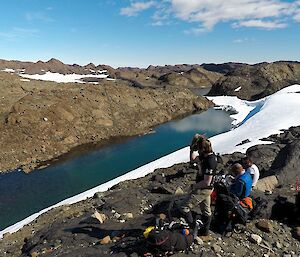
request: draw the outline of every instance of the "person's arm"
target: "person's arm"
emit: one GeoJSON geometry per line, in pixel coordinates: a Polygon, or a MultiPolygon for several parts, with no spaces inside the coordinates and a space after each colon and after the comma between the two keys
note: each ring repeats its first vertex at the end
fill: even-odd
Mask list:
{"type": "Polygon", "coordinates": [[[207,187],[210,186],[210,185],[212,181],[213,176],[211,175],[204,175],[204,179],[197,183],[192,186],[192,189],[195,190],[202,189],[207,187]]]}
{"type": "Polygon", "coordinates": [[[198,164],[199,162],[199,155],[197,151],[193,151],[191,148],[190,153],[190,162],[191,164],[195,163],[198,164]]]}
{"type": "Polygon", "coordinates": [[[253,180],[252,185],[253,186],[255,186],[259,178],[259,174],[260,176],[258,168],[257,169],[253,168],[254,171],[252,175],[251,174],[252,178],[252,182],[253,180]]]}

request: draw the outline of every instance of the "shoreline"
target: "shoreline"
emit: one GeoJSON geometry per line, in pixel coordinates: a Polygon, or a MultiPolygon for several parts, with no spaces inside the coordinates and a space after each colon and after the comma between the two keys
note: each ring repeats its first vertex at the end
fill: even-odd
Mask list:
{"type": "Polygon", "coordinates": [[[0,171],[1,174],[3,174],[18,170],[25,173],[29,173],[34,170],[41,170],[48,167],[52,165],[58,164],[67,160],[71,160],[72,159],[101,149],[109,146],[126,142],[126,141],[137,137],[144,136],[154,133],[156,128],[170,122],[175,122],[193,115],[201,114],[214,107],[210,107],[206,110],[194,111],[187,114],[183,114],[178,116],[173,119],[154,125],[151,127],[146,129],[139,133],[130,135],[114,136],[110,138],[104,139],[100,141],[83,143],[73,147],[69,151],[63,152],[57,156],[41,162],[33,169],[28,172],[23,170],[18,167],[17,168],[3,171],[0,171]]]}
{"type": "Polygon", "coordinates": [[[125,174],[118,177],[79,194],[66,199],[56,204],[44,209],[37,213],[33,214],[26,218],[6,228],[0,232],[0,238],[1,240],[6,233],[12,233],[16,232],[26,225],[33,221],[41,215],[49,211],[50,210],[60,206],[73,204],[94,196],[93,195],[98,192],[104,192],[113,186],[119,183],[127,180],[131,180],[146,176],[151,173],[156,169],[161,168],[166,168],[170,167],[175,164],[173,160],[177,159],[179,163],[188,161],[188,157],[189,147],[185,147],[174,152],[142,166],[125,174]]]}
{"type": "MultiPolygon", "coordinates": [[[[91,112],[95,112],[99,116],[92,117],[88,109],[80,110],[83,114],[76,118],[80,125],[73,124],[73,122],[64,123],[58,113],[54,117],[50,116],[58,110],[51,112],[51,108],[46,108],[47,114],[38,114],[37,124],[32,128],[27,128],[28,125],[33,126],[32,124],[19,122],[15,124],[4,124],[2,137],[3,153],[1,160],[1,173],[8,172],[15,170],[20,169],[27,173],[35,169],[40,169],[62,159],[62,160],[78,154],[105,146],[112,143],[120,142],[129,138],[149,133],[154,128],[168,122],[178,120],[193,114],[202,112],[213,106],[212,102],[205,98],[194,94],[190,90],[184,89],[177,91],[173,89],[159,89],[155,90],[145,89],[136,89],[125,86],[110,86],[107,90],[102,88],[91,86],[91,85],[83,87],[86,95],[82,100],[78,100],[77,92],[78,88],[71,84],[63,86],[72,88],[69,90],[74,90],[73,97],[68,94],[64,95],[70,102],[71,109],[78,106],[78,108],[86,102],[90,103],[91,112]],[[94,95],[102,92],[103,99],[111,104],[107,106],[107,110],[102,112],[95,110],[91,102],[95,105],[101,101],[94,95]],[[127,94],[132,95],[131,100],[125,101],[123,105],[118,104],[119,99],[125,99],[126,95],[122,96],[117,96],[116,89],[120,95],[122,90],[127,94]],[[101,117],[107,114],[113,125],[99,124],[101,117]],[[41,132],[38,127],[47,128],[41,132]],[[109,99],[114,96],[117,100],[109,99]],[[55,124],[59,123],[59,129],[55,124]],[[75,106],[73,101],[77,101],[75,106]],[[129,104],[128,110],[125,108],[129,104]]],[[[63,114],[70,118],[71,114],[74,110],[64,110],[66,103],[59,103],[63,114]]],[[[61,101],[61,92],[56,91],[58,100],[52,100],[57,106],[57,101],[61,101]]],[[[16,111],[11,115],[15,115],[17,119],[25,118],[16,111]]],[[[19,105],[24,106],[24,102],[19,105]]],[[[35,115],[33,111],[30,115],[35,115]]],[[[68,88],[62,89],[66,91],[68,88]]],[[[31,104],[31,100],[27,104],[31,104]]]]}

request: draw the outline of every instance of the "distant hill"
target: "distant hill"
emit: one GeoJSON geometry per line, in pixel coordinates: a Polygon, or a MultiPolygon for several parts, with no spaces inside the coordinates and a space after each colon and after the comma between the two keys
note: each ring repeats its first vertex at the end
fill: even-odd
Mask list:
{"type": "MultiPolygon", "coordinates": [[[[150,88],[164,87],[169,85],[174,86],[193,88],[210,87],[229,69],[229,65],[218,66],[214,67],[211,63],[207,69],[203,66],[196,64],[193,65],[185,64],[158,66],[154,66],[150,65],[147,69],[127,67],[122,67],[115,69],[108,65],[96,65],[92,63],[83,66],[76,64],[65,64],[59,60],[53,58],[45,62],[41,61],[35,62],[25,62],[0,60],[0,70],[12,69],[19,74],[27,74],[31,75],[36,74],[42,75],[48,72],[64,74],[64,75],[71,74],[94,75],[99,74],[104,70],[106,70],[110,78],[124,80],[132,86],[141,88],[152,87],[150,88]]],[[[84,79],[87,81],[95,81],[95,79],[84,79]]]]}
{"type": "Polygon", "coordinates": [[[230,71],[214,84],[208,95],[214,96],[215,95],[235,95],[242,99],[255,100],[271,94],[287,86],[300,83],[300,62],[278,61],[280,62],[268,63],[261,63],[253,65],[243,64],[236,65],[236,68],[230,71]]]}

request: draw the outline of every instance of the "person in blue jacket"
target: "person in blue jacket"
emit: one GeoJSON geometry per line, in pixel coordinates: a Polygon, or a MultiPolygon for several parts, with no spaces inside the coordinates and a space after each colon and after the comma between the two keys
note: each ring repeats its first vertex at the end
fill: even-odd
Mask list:
{"type": "Polygon", "coordinates": [[[236,196],[240,199],[242,199],[250,196],[251,191],[252,187],[252,178],[249,172],[246,172],[241,164],[237,163],[232,166],[232,171],[235,176],[234,182],[233,183],[230,188],[230,192],[236,196]]]}

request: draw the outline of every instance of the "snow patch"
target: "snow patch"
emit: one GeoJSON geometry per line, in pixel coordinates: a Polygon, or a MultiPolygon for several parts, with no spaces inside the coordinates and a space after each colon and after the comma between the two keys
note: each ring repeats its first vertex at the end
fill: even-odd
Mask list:
{"type": "Polygon", "coordinates": [[[30,82],[30,80],[28,79],[20,79],[20,81],[26,82],[30,82]]]}
{"type": "Polygon", "coordinates": [[[263,141],[261,139],[268,137],[273,134],[278,134],[283,132],[281,130],[290,128],[292,126],[300,126],[300,117],[299,113],[300,105],[300,95],[296,92],[300,90],[300,85],[294,85],[283,89],[269,96],[256,101],[245,101],[241,100],[236,97],[210,97],[210,100],[219,105],[225,104],[233,106],[235,110],[241,111],[237,114],[232,116],[236,119],[234,124],[241,124],[236,128],[228,132],[214,136],[211,140],[215,151],[221,154],[230,153],[237,151],[245,153],[249,147],[260,144],[270,144],[273,142],[263,141]],[[247,140],[249,138],[250,142],[240,145],[242,141],[247,140]]]}
{"type": "Polygon", "coordinates": [[[26,74],[18,74],[21,76],[25,78],[37,80],[50,81],[52,81],[60,83],[71,83],[69,82],[76,83],[86,83],[80,79],[87,78],[97,78],[104,79],[108,77],[108,75],[106,74],[100,74],[96,75],[92,74],[88,75],[74,74],[66,74],[66,75],[58,73],[53,73],[48,71],[44,74],[40,75],[41,74],[32,74],[34,75],[26,74]]]}
{"type": "MultiPolygon", "coordinates": [[[[300,120],[299,110],[300,106],[300,85],[294,85],[283,89],[272,95],[256,101],[247,101],[241,100],[236,97],[227,96],[211,97],[208,98],[220,106],[230,106],[239,113],[231,115],[234,119],[233,124],[239,124],[238,127],[228,132],[210,138],[216,153],[231,153],[237,151],[245,152],[248,147],[259,144],[269,144],[273,142],[262,141],[259,139],[275,134],[281,133],[281,129],[287,129],[292,126],[300,126],[300,120]],[[242,145],[238,145],[247,138],[251,141],[242,145]],[[255,109],[258,111],[250,113],[255,109]]],[[[62,205],[72,204],[93,196],[97,192],[102,192],[107,190],[111,187],[125,180],[135,179],[146,175],[153,172],[156,168],[166,168],[178,163],[187,162],[189,159],[189,147],[186,147],[158,159],[127,173],[103,184],[77,195],[62,201],[56,204],[30,216],[23,220],[7,228],[0,232],[0,239],[6,232],[14,233],[47,211],[62,205]]]]}
{"type": "Polygon", "coordinates": [[[233,91],[237,92],[240,91],[242,87],[241,86],[237,88],[233,91]]]}
{"type": "Polygon", "coordinates": [[[16,71],[14,69],[6,68],[3,70],[2,71],[10,73],[14,73],[16,71]]]}

